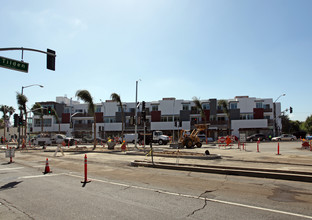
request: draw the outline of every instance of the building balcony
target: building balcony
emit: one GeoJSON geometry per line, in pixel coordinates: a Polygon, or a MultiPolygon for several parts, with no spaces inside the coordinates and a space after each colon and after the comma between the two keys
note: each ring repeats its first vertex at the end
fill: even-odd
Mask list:
{"type": "Polygon", "coordinates": [[[92,130],[92,124],[74,124],[73,126],[75,131],[92,130]]]}
{"type": "Polygon", "coordinates": [[[274,120],[272,119],[268,119],[268,126],[273,126],[274,124],[274,120]]]}
{"type": "Polygon", "coordinates": [[[272,108],[265,108],[264,107],[263,112],[272,112],[272,108]]]}
{"type": "Polygon", "coordinates": [[[210,125],[227,125],[228,123],[228,121],[222,120],[220,121],[213,120],[209,121],[210,123],[210,125]]]}
{"type": "Polygon", "coordinates": [[[191,114],[200,114],[200,111],[197,109],[192,109],[191,112],[191,114]]]}

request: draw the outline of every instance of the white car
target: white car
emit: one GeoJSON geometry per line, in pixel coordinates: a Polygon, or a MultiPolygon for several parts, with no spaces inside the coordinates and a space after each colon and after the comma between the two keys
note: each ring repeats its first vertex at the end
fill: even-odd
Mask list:
{"type": "Polygon", "coordinates": [[[296,136],[289,134],[282,134],[281,136],[275,137],[272,138],[272,141],[293,141],[297,139],[296,136]]]}

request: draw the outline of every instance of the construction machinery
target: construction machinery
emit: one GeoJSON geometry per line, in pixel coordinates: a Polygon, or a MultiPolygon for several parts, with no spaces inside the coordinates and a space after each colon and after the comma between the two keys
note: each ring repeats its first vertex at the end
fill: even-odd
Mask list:
{"type": "Polygon", "coordinates": [[[191,131],[182,129],[180,132],[180,137],[178,141],[178,147],[180,148],[184,148],[184,146],[187,148],[191,148],[195,146],[199,147],[198,148],[202,147],[202,144],[198,135],[200,131],[204,131],[206,127],[206,125],[198,124],[200,125],[196,125],[196,128],[191,131]]]}

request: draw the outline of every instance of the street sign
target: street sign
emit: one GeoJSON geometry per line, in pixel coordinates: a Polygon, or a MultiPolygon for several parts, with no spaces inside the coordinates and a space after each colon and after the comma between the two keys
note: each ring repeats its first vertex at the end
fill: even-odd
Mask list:
{"type": "Polygon", "coordinates": [[[8,58],[0,56],[0,67],[6,68],[14,70],[23,72],[28,73],[28,68],[29,64],[24,62],[15,60],[8,58]]]}

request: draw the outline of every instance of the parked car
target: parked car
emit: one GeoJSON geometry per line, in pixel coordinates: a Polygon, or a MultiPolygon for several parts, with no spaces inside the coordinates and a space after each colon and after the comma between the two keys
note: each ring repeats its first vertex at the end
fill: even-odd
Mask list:
{"type": "Polygon", "coordinates": [[[246,139],[246,141],[254,142],[252,141],[259,141],[257,140],[263,141],[268,140],[268,137],[265,135],[261,133],[257,133],[259,134],[254,134],[250,136],[249,135],[246,139]]]}
{"type": "MultiPolygon", "coordinates": [[[[133,143],[134,145],[135,141],[135,137],[137,137],[139,137],[137,136],[139,135],[131,134],[124,134],[123,140],[125,140],[125,142],[129,143],[133,143]]],[[[138,140],[138,138],[137,138],[137,142],[138,140]]]]}
{"type": "Polygon", "coordinates": [[[281,136],[275,137],[272,138],[272,141],[293,141],[297,139],[296,136],[289,134],[282,134],[281,136]]]}

